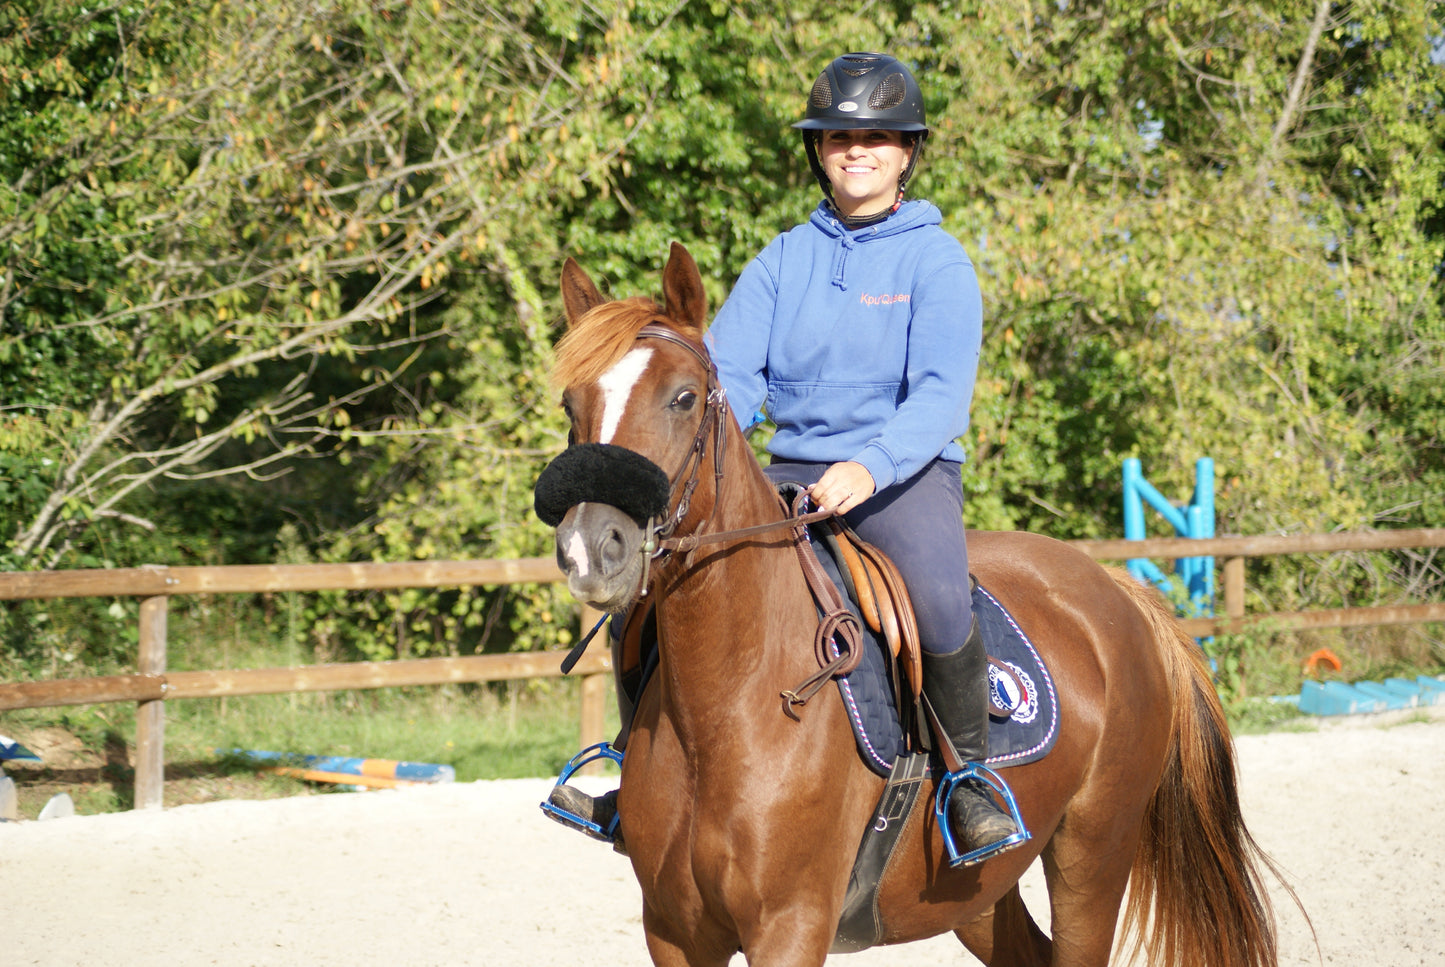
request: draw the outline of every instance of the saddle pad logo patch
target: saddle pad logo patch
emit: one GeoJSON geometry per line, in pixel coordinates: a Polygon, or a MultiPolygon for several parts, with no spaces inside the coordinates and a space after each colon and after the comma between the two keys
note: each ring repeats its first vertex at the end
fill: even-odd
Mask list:
{"type": "Polygon", "coordinates": [[[1038,691],[1031,677],[1018,665],[1013,662],[1005,662],[1009,672],[1002,671],[991,663],[989,667],[989,686],[993,705],[1007,714],[1014,721],[1022,725],[1030,724],[1037,718],[1039,711],[1038,691]]]}

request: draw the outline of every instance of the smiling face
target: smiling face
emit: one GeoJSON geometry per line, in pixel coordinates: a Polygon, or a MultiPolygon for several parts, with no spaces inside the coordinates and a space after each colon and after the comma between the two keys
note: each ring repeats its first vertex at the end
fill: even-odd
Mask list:
{"type": "Polygon", "coordinates": [[[819,160],[832,187],[834,201],[840,211],[849,216],[866,216],[880,213],[892,207],[897,197],[899,178],[908,164],[912,151],[904,142],[900,131],[869,130],[831,130],[822,132],[818,144],[819,160]]]}

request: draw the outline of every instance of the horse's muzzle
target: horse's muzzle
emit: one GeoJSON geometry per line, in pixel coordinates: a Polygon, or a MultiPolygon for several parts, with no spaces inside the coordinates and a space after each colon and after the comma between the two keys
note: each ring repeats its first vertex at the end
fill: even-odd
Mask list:
{"type": "Polygon", "coordinates": [[[596,609],[615,612],[627,608],[642,588],[649,523],[666,514],[671,490],[666,472],[641,454],[617,445],[582,442],[568,447],[543,470],[534,488],[534,506],[539,518],[556,529],[556,552],[559,566],[567,576],[569,589],[575,598],[596,609]]]}
{"type": "Polygon", "coordinates": [[[645,564],[647,528],[610,504],[585,501],[572,507],[558,524],[556,532],[556,552],[558,564],[567,577],[569,591],[578,600],[601,611],[619,612],[629,607],[640,591],[645,564]]]}

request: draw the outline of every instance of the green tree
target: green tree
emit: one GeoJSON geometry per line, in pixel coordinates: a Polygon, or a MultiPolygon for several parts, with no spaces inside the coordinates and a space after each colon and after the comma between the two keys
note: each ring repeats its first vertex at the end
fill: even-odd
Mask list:
{"type": "MultiPolygon", "coordinates": [[[[819,196],[791,125],[818,70],[845,49],[886,49],[915,66],[934,128],[915,182],[972,254],[984,287],[987,332],[966,468],[970,524],[1080,537],[1117,534],[1119,462],[1136,455],[1164,491],[1186,492],[1197,456],[1216,460],[1222,531],[1250,533],[1441,523],[1442,465],[1441,130],[1440,6],[1425,1],[1224,5],[1191,2],[873,3],[847,11],[815,1],[635,0],[604,7],[531,0],[502,9],[474,2],[265,0],[245,6],[138,0],[97,11],[57,0],[0,6],[0,507],[6,568],[174,560],[202,533],[219,556],[266,558],[283,518],[296,518],[307,552],[330,560],[546,554],[546,534],[530,513],[530,482],[565,438],[544,378],[559,314],[554,290],[562,256],[576,256],[618,296],[652,292],[669,241],[684,241],[698,258],[714,303],[768,238],[804,218],[819,196]]],[[[552,588],[346,597],[321,602],[313,616],[317,638],[370,655],[537,645],[569,636],[546,620],[568,607],[552,588]]],[[[1389,556],[1307,588],[1269,577],[1280,606],[1440,587],[1430,563],[1389,556]]]]}
{"type": "Polygon", "coordinates": [[[427,343],[448,335],[449,275],[467,270],[484,285],[511,280],[506,255],[538,196],[557,188],[564,150],[567,178],[590,178],[605,156],[564,147],[569,123],[600,90],[569,76],[536,45],[527,16],[546,17],[546,7],[507,15],[453,4],[264,2],[244,5],[150,2],[75,17],[75,4],[50,0],[23,10],[7,4],[0,55],[7,133],[19,147],[6,161],[1,347],[6,399],[0,434],[10,567],[99,562],[107,523],[156,526],[135,511],[172,482],[244,474],[259,482],[310,455],[345,451],[359,415],[386,421],[399,405],[427,411],[414,392],[437,375],[419,372],[427,343]],[[366,402],[380,392],[388,396],[385,408],[366,402]]]}

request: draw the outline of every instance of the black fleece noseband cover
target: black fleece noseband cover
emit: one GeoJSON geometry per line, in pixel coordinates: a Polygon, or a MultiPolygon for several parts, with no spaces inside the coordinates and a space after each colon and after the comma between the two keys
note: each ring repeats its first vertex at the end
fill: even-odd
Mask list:
{"type": "Polygon", "coordinates": [[[641,526],[650,518],[662,516],[667,510],[670,490],[669,479],[662,469],[639,453],[616,445],[595,443],[580,443],[568,447],[543,470],[534,487],[534,508],[539,518],[549,526],[556,527],[570,508],[581,502],[600,502],[616,507],[641,526]]]}

